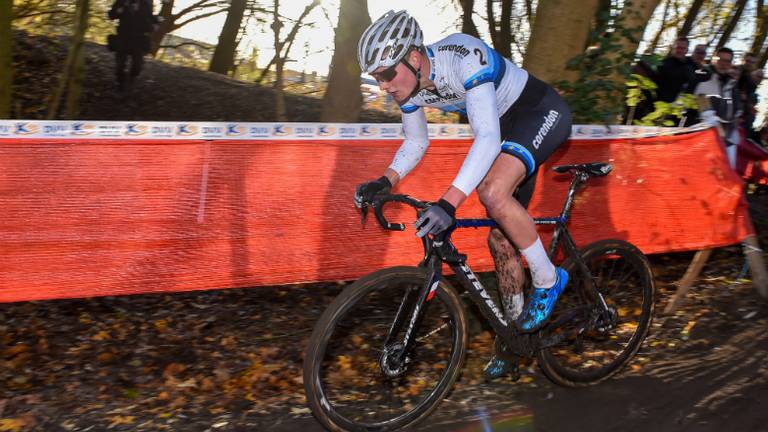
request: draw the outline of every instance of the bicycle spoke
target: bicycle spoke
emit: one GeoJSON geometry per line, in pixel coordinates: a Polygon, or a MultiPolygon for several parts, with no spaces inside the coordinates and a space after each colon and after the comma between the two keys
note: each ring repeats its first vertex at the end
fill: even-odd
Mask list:
{"type": "Polygon", "coordinates": [[[404,356],[405,363],[398,363],[403,347],[402,342],[413,312],[415,301],[414,288],[417,284],[392,281],[355,300],[355,308],[336,317],[337,323],[327,342],[319,380],[324,396],[334,413],[357,424],[375,425],[397,420],[424,406],[424,401],[437,391],[438,386],[446,382],[442,378],[449,369],[449,363],[455,359],[453,355],[457,325],[453,311],[449,310],[440,295],[433,297],[428,307],[422,308],[422,321],[413,334],[411,349],[404,356]],[[395,321],[396,315],[402,317],[400,324],[395,321]]]}
{"type": "MultiPolygon", "coordinates": [[[[588,251],[584,258],[599,292],[603,294],[608,310],[614,316],[607,316],[600,307],[582,297],[580,293],[591,290],[589,279],[575,279],[571,289],[565,291],[556,309],[556,314],[573,308],[572,303],[576,302],[589,307],[594,325],[587,327],[585,332],[545,352],[540,356],[545,372],[553,379],[566,385],[572,385],[576,382],[593,382],[611,375],[634,354],[648,329],[653,302],[652,295],[653,290],[652,277],[648,276],[649,269],[644,258],[632,247],[613,241],[604,241],[588,251]]],[[[577,329],[584,322],[573,319],[563,324],[562,331],[577,329]]]]}

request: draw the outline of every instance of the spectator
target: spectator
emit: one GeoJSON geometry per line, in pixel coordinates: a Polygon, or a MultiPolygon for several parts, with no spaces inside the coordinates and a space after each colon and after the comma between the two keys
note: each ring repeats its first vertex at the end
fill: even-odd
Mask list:
{"type": "Polygon", "coordinates": [[[728,48],[721,48],[711,60],[711,76],[709,80],[699,83],[694,90],[694,94],[708,97],[711,107],[701,113],[702,120],[714,124],[718,122],[718,118],[723,121],[724,137],[726,141],[726,148],[731,166],[735,166],[736,144],[739,140],[736,122],[741,115],[741,108],[738,83],[732,62],[733,58],[733,51],[728,48]]]}
{"type": "Polygon", "coordinates": [[[706,44],[697,44],[694,49],[692,54],[689,59],[694,69],[694,78],[688,87],[691,91],[701,82],[709,80],[711,76],[710,68],[706,60],[707,48],[706,44]]]}
{"type": "Polygon", "coordinates": [[[109,20],[119,19],[119,24],[112,48],[116,55],[116,76],[119,91],[129,91],[133,85],[135,78],[141,73],[144,57],[150,50],[150,36],[154,28],[155,21],[152,0],[115,0],[108,14],[109,20]],[[128,77],[126,75],[126,67],[129,57],[131,61],[128,77]]]}
{"type": "Polygon", "coordinates": [[[707,48],[706,44],[697,44],[694,49],[690,58],[696,67],[700,69],[706,66],[706,62],[705,61],[707,52],[707,48]]]}
{"type": "MultiPolygon", "coordinates": [[[[707,44],[696,44],[692,53],[688,58],[693,69],[692,81],[687,86],[687,91],[692,92],[700,82],[703,82],[709,80],[711,76],[710,68],[706,60],[707,50],[707,44]]],[[[698,122],[699,117],[699,113],[697,109],[688,108],[686,112],[684,126],[691,126],[698,122]]]]}
{"type": "Polygon", "coordinates": [[[696,82],[694,71],[696,68],[692,60],[686,56],[688,51],[689,43],[688,39],[684,37],[678,37],[673,45],[672,52],[662,62],[657,71],[657,99],[664,102],[674,102],[681,91],[691,91],[690,84],[696,82]]]}

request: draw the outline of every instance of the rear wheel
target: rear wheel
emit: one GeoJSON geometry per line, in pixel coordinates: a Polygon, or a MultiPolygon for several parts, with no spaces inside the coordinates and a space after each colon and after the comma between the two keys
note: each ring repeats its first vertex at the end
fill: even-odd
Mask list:
{"type": "Polygon", "coordinates": [[[569,272],[570,280],[555,309],[551,322],[566,322],[561,326],[548,332],[550,337],[562,337],[562,342],[540,351],[537,356],[541,368],[550,379],[558,384],[573,387],[594,384],[608,378],[621,370],[638,351],[650,327],[654,309],[655,286],[650,264],[642,252],[630,243],[618,240],[603,240],[589,245],[581,250],[581,255],[610,311],[610,316],[597,316],[599,300],[590,295],[590,276],[582,274],[574,260],[568,259],[562,266],[569,272]]]}
{"type": "Polygon", "coordinates": [[[367,431],[396,430],[421,420],[434,410],[452,386],[461,370],[467,343],[467,325],[462,305],[456,293],[445,281],[441,281],[435,296],[423,306],[421,323],[414,331],[413,345],[401,363],[402,342],[421,287],[425,285],[428,275],[425,269],[413,267],[395,267],[370,274],[346,288],[325,311],[316,325],[305,353],[304,370],[304,384],[309,405],[317,419],[330,430],[367,431]],[[403,309],[406,319],[394,325],[397,311],[403,309]],[[385,343],[390,332],[395,336],[385,343]]]}

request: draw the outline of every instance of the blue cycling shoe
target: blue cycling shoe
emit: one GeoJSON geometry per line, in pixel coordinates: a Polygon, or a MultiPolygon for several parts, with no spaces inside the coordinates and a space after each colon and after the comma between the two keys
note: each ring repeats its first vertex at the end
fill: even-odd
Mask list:
{"type": "Polygon", "coordinates": [[[520,377],[519,367],[520,357],[510,352],[497,335],[494,344],[494,353],[487,365],[484,367],[483,376],[486,381],[492,381],[501,377],[509,375],[512,381],[517,381],[520,377]]]}
{"type": "Polygon", "coordinates": [[[537,331],[546,323],[549,318],[560,295],[566,286],[568,281],[568,273],[563,269],[557,266],[556,271],[557,280],[552,288],[534,288],[526,303],[520,316],[516,321],[517,328],[522,332],[527,333],[537,331]]]}
{"type": "Polygon", "coordinates": [[[512,381],[516,381],[520,379],[519,364],[519,358],[509,359],[505,359],[498,355],[494,354],[491,358],[489,362],[485,367],[483,371],[483,376],[486,381],[490,381],[509,375],[512,381]]]}

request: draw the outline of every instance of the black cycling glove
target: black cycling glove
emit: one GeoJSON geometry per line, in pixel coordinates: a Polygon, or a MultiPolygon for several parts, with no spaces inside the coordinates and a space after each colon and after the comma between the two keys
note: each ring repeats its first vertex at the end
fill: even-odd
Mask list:
{"type": "Polygon", "coordinates": [[[387,193],[392,189],[392,184],[386,176],[383,176],[376,180],[366,182],[359,185],[358,184],[354,198],[355,206],[362,209],[363,203],[370,204],[376,194],[383,193],[387,193]]]}
{"type": "Polygon", "coordinates": [[[415,223],[417,231],[416,236],[423,237],[427,234],[437,235],[452,227],[456,223],[455,214],[456,210],[455,207],[444,199],[440,199],[437,203],[430,206],[424,211],[415,223]]]}

